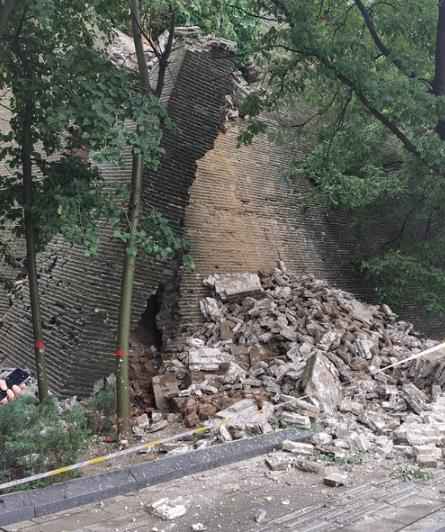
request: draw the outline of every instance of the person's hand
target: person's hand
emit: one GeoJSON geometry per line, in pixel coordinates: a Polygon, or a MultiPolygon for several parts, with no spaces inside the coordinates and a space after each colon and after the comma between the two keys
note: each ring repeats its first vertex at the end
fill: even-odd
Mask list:
{"type": "Polygon", "coordinates": [[[1,379],[0,380],[0,390],[4,392],[5,390],[7,394],[7,395],[1,402],[0,400],[0,405],[6,404],[7,403],[15,399],[21,395],[26,387],[25,383],[20,385],[20,386],[15,385],[11,388],[13,389],[8,389],[5,381],[1,379]]]}

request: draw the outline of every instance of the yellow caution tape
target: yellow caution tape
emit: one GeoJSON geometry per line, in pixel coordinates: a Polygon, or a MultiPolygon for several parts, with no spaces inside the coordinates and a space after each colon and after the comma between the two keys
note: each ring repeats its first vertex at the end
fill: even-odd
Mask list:
{"type": "Polygon", "coordinates": [[[221,423],[211,426],[203,426],[191,431],[181,433],[167,438],[154,440],[143,444],[111,453],[107,455],[97,457],[71,465],[62,467],[42,473],[0,484],[0,490],[5,490],[39,480],[56,476],[63,474],[89,466],[94,465],[101,464],[110,460],[135,453],[144,450],[155,448],[165,443],[208,432],[224,424],[228,420],[222,420],[221,423]]]}
{"type": "MultiPolygon", "coordinates": [[[[155,448],[164,443],[181,439],[195,435],[206,433],[219,428],[230,420],[230,418],[223,418],[220,422],[213,425],[204,425],[196,429],[178,434],[167,438],[154,440],[143,444],[111,453],[107,455],[97,457],[71,465],[62,467],[42,473],[0,484],[0,491],[26,484],[39,480],[56,476],[84,468],[93,465],[101,464],[110,460],[135,453],[144,450],[155,448]]],[[[275,409],[288,403],[292,401],[288,401],[275,405],[275,409]]]]}

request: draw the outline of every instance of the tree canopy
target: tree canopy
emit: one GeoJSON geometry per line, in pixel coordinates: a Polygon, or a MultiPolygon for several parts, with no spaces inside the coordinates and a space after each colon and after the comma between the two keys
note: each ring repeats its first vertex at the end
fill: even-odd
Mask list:
{"type": "MultiPolygon", "coordinates": [[[[265,110],[290,113],[284,125],[289,139],[311,133],[311,146],[303,160],[295,161],[295,172],[313,179],[324,203],[351,211],[356,221],[364,223],[384,211],[393,234],[374,255],[365,257],[362,266],[377,281],[380,291],[395,305],[408,296],[434,310],[445,311],[445,279],[442,258],[445,247],[444,219],[445,105],[445,3],[437,0],[416,1],[318,0],[311,2],[280,0],[251,1],[246,10],[262,18],[268,28],[255,40],[256,60],[263,68],[263,83],[261,89],[252,95],[246,105],[245,112],[253,116],[265,110]],[[300,116],[294,114],[299,107],[308,110],[300,116]]],[[[245,139],[265,127],[262,122],[253,118],[245,139]]]]}

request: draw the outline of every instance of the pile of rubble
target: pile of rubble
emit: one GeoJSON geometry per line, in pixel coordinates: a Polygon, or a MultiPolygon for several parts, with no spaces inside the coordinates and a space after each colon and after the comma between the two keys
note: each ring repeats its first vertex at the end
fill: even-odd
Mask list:
{"type": "Polygon", "coordinates": [[[187,338],[181,351],[164,365],[165,373],[153,380],[157,406],[164,411],[173,408],[183,413],[187,424],[193,426],[206,419],[215,417],[230,419],[220,430],[219,438],[225,441],[284,427],[310,429],[317,425],[318,431],[311,446],[338,459],[354,453],[372,451],[388,456],[398,453],[415,458],[421,465],[434,465],[441,457],[441,446],[445,444],[445,402],[445,398],[434,402],[441,394],[441,386],[445,381],[445,365],[440,358],[433,360],[420,359],[383,372],[382,369],[436,344],[415,332],[411,324],[399,320],[388,306],[365,305],[349,294],[312,277],[291,275],[282,265],[271,274],[261,276],[254,274],[213,275],[205,281],[215,294],[200,303],[206,322],[192,337],[187,338]]]}

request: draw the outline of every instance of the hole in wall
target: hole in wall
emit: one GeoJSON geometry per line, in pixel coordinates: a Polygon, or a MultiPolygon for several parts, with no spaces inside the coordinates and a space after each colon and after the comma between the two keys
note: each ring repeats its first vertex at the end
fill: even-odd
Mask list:
{"type": "Polygon", "coordinates": [[[159,327],[157,318],[162,308],[164,288],[161,285],[156,292],[149,297],[145,310],[141,316],[137,326],[131,336],[131,345],[129,363],[129,370],[131,397],[132,403],[137,413],[145,412],[154,407],[154,402],[152,386],[152,378],[157,374],[161,361],[161,351],[163,344],[163,338],[162,331],[159,327]]]}
{"type": "Polygon", "coordinates": [[[148,299],[146,309],[141,317],[134,333],[135,339],[145,346],[150,347],[154,346],[159,351],[162,347],[162,332],[158,326],[156,319],[162,307],[163,289],[161,285],[156,292],[148,299]]]}

